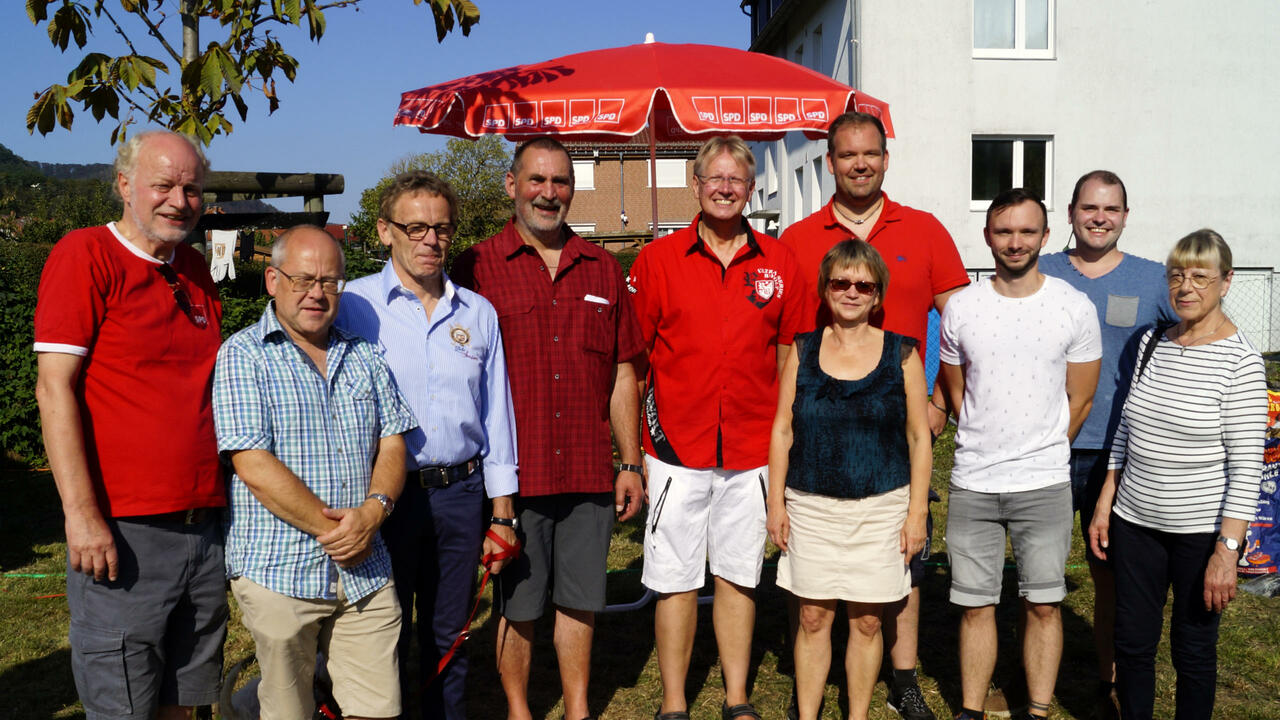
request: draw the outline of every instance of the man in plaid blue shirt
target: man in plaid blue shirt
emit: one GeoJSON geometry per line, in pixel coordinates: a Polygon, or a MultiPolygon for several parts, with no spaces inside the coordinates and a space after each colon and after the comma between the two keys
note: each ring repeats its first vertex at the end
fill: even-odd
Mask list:
{"type": "Polygon", "coordinates": [[[417,424],[396,388],[384,360],[372,344],[332,326],[345,282],[345,261],[336,240],[316,226],[298,226],[277,239],[264,280],[272,298],[260,321],[230,338],[220,350],[214,376],[213,403],[219,450],[233,467],[226,558],[232,589],[255,641],[262,678],[258,691],[262,718],[309,718],[314,711],[312,676],[317,649],[325,653],[336,699],[346,718],[392,718],[401,712],[395,644],[400,632],[400,611],[390,573],[390,559],[377,531],[403,489],[406,447],[402,435],[417,424]]]}

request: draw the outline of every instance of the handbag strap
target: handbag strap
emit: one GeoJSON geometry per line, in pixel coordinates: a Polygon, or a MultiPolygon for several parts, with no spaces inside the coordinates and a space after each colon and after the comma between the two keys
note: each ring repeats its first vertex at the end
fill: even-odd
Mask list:
{"type": "Polygon", "coordinates": [[[1170,328],[1177,323],[1169,322],[1161,322],[1156,324],[1148,341],[1144,347],[1137,373],[1135,377],[1135,382],[1140,377],[1147,366],[1153,354],[1160,337],[1170,328]]]}

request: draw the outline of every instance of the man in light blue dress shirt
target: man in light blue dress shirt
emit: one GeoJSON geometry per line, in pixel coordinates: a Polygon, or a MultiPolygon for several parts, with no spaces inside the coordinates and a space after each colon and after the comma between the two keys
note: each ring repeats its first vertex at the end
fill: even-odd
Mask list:
{"type": "MultiPolygon", "coordinates": [[[[437,665],[464,627],[472,599],[476,565],[482,554],[501,549],[484,535],[487,527],[511,544],[516,540],[512,496],[518,491],[514,418],[497,315],[488,300],[451,282],[443,268],[456,227],[457,199],[452,187],[431,173],[412,171],[398,175],[382,195],[377,225],[381,242],[391,249],[391,258],[381,273],[356,280],[347,287],[337,325],[378,344],[421,427],[406,435],[408,471],[403,496],[382,531],[389,549],[403,616],[399,647],[402,696],[407,706],[418,696],[423,719],[463,720],[466,660],[461,648],[436,677],[437,665]],[[407,663],[415,601],[418,614],[419,678],[410,678],[407,663]],[[484,495],[492,499],[492,518],[483,517],[484,495]]],[[[496,561],[492,569],[499,572],[505,561],[496,561]]]]}

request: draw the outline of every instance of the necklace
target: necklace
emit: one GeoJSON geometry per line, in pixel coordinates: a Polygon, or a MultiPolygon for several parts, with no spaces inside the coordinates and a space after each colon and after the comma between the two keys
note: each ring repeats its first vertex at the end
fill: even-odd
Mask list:
{"type": "Polygon", "coordinates": [[[833,205],[840,216],[856,225],[862,225],[868,220],[873,217],[883,203],[884,197],[883,192],[878,199],[868,211],[860,217],[856,217],[844,211],[839,203],[834,203],[833,205]]]}
{"type": "Polygon", "coordinates": [[[1209,332],[1198,336],[1186,342],[1178,342],[1176,341],[1181,339],[1181,333],[1175,342],[1180,346],[1180,355],[1185,355],[1185,350],[1199,341],[1216,334],[1228,319],[1225,317],[1209,332]]]}

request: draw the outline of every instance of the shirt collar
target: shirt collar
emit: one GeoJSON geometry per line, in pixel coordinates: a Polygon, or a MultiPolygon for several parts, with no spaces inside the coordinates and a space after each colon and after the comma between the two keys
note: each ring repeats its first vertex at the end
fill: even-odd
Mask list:
{"type": "MultiPolygon", "coordinates": [[[[876,224],[896,222],[901,219],[900,212],[902,205],[891,200],[887,193],[881,191],[883,198],[883,206],[876,224]]],[[[834,206],[835,197],[834,194],[822,210],[824,227],[828,229],[841,229],[848,230],[838,220],[834,206]]]]}
{"type": "MultiPolygon", "coordinates": [[[[494,239],[495,245],[505,259],[510,260],[525,251],[537,255],[536,249],[526,243],[514,225],[514,216],[494,239]]],[[[560,267],[567,267],[581,258],[589,259],[593,257],[583,252],[584,248],[581,244],[587,242],[571,229],[567,224],[562,224],[562,230],[565,240],[561,253],[560,267]]]]}
{"type": "Polygon", "coordinates": [[[171,252],[168,260],[161,260],[150,255],[144,252],[125,238],[118,228],[116,222],[107,223],[107,227],[116,239],[130,252],[140,258],[156,265],[171,264],[176,256],[176,246],[171,252]]]}
{"type": "MultiPolygon", "coordinates": [[[[379,276],[383,299],[389,304],[398,294],[414,294],[401,283],[391,260],[387,260],[379,276]]],[[[458,302],[463,302],[462,296],[457,293],[457,288],[446,273],[442,271],[442,279],[444,290],[442,299],[452,305],[458,302]]]]}
{"type": "MultiPolygon", "coordinates": [[[[693,239],[685,251],[686,256],[699,251],[704,251],[708,254],[713,254],[705,245],[698,231],[698,226],[702,214],[698,212],[689,227],[692,231],[693,239]]],[[[744,218],[742,222],[747,235],[746,243],[751,252],[764,256],[765,252],[749,223],[744,218]]]]}
{"type": "MultiPolygon", "coordinates": [[[[292,342],[292,338],[283,327],[275,312],[275,302],[273,298],[268,303],[258,323],[253,326],[255,338],[261,343],[265,343],[269,339],[275,339],[277,336],[285,341],[292,342]]],[[[336,322],[330,327],[329,340],[329,348],[338,343],[346,343],[357,337],[339,327],[336,322]]]]}

